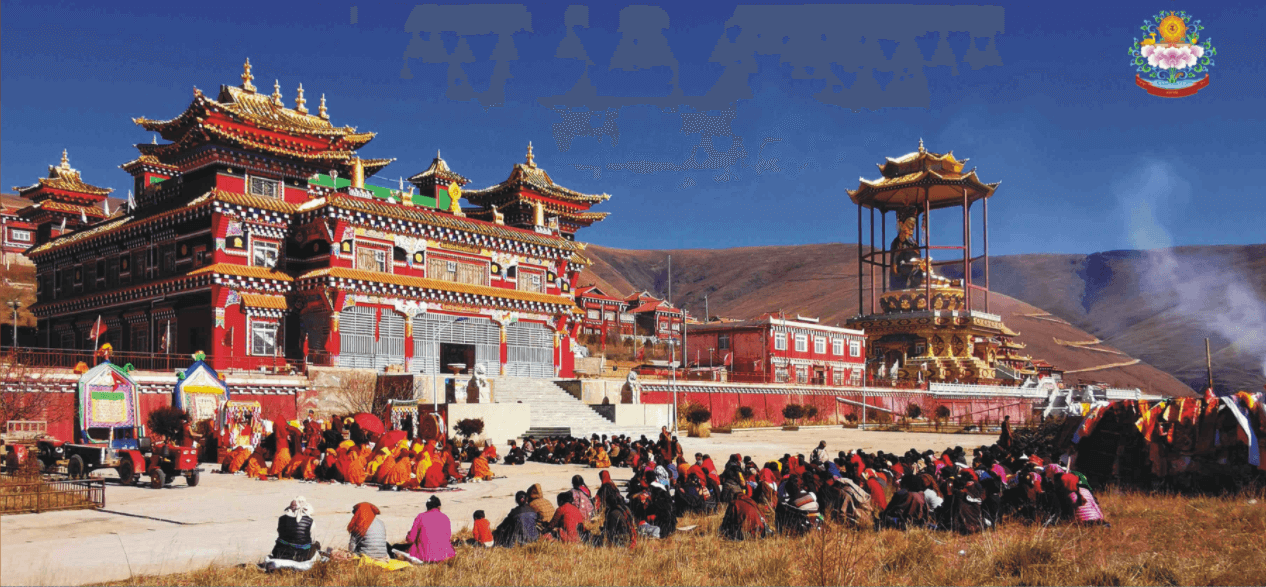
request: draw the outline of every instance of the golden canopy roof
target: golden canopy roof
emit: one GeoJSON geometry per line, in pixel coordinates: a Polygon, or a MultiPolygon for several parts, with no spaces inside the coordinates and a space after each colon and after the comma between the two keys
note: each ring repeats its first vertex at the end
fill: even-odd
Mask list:
{"type": "Polygon", "coordinates": [[[516,193],[522,188],[547,196],[571,203],[592,205],[610,199],[610,194],[585,194],[555,184],[549,174],[535,164],[531,145],[529,144],[525,163],[515,164],[509,177],[499,184],[485,189],[464,191],[463,196],[472,203],[481,205],[499,195],[516,193]]]}
{"type": "Polygon", "coordinates": [[[921,140],[918,151],[896,158],[887,158],[886,163],[878,165],[883,176],[875,180],[861,179],[859,189],[847,191],[854,204],[883,211],[897,210],[913,205],[922,205],[926,198],[932,210],[963,205],[965,191],[968,203],[990,197],[1000,183],[983,183],[976,174],[975,168],[964,173],[964,164],[968,159],[957,160],[952,153],[938,154],[926,151],[921,140]]]}
{"type": "Polygon", "coordinates": [[[56,165],[50,165],[48,177],[39,179],[36,184],[24,187],[14,186],[15,191],[24,196],[41,188],[46,188],[88,194],[96,196],[104,196],[110,194],[114,189],[94,186],[83,182],[78,171],[69,166],[67,153],[64,149],[60,164],[56,165]]]}

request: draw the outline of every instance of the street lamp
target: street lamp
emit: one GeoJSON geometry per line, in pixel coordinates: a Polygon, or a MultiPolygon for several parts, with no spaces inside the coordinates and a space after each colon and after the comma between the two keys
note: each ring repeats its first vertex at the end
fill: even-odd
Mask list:
{"type": "Polygon", "coordinates": [[[12,325],[13,329],[13,351],[16,352],[17,346],[18,311],[21,305],[20,301],[15,299],[8,302],[8,305],[13,309],[13,321],[12,325]]]}
{"type": "Polygon", "coordinates": [[[440,368],[440,355],[439,338],[444,329],[457,323],[467,321],[467,317],[459,317],[453,321],[440,326],[433,338],[435,353],[436,365],[437,369],[433,374],[433,384],[432,388],[433,396],[433,412],[438,414],[438,372],[440,368]]]}

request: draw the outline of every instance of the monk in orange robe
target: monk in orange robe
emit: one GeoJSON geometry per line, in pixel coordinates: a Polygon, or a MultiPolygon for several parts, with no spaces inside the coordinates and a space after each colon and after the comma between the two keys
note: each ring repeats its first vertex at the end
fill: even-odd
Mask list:
{"type": "Polygon", "coordinates": [[[382,484],[389,471],[395,467],[396,457],[388,448],[380,448],[374,459],[379,461],[375,468],[371,462],[371,468],[373,472],[370,477],[369,482],[382,484]],[[380,461],[377,456],[381,456],[380,461]]]}
{"type": "Polygon", "coordinates": [[[276,429],[276,449],[272,463],[268,471],[267,475],[271,477],[280,477],[291,460],[291,455],[289,439],[290,434],[287,426],[283,425],[276,429]]]}
{"type": "Polygon", "coordinates": [[[302,452],[294,456],[285,467],[279,478],[300,478],[303,470],[310,458],[308,454],[302,452]]]}
{"type": "Polygon", "coordinates": [[[494,476],[490,469],[488,461],[484,456],[480,455],[473,459],[471,465],[467,479],[477,479],[485,481],[491,480],[494,476]]]}
{"type": "Polygon", "coordinates": [[[346,464],[344,474],[344,482],[359,486],[365,483],[367,476],[367,469],[366,456],[364,450],[359,448],[349,449],[347,453],[348,458],[346,464]]]}
{"type": "Polygon", "coordinates": [[[222,464],[221,473],[235,474],[241,470],[251,455],[251,450],[246,447],[237,447],[227,454],[222,464]]]}
{"type": "Polygon", "coordinates": [[[267,475],[267,464],[264,457],[265,451],[261,443],[250,456],[247,461],[245,467],[247,475],[252,478],[261,479],[267,475]]]}
{"type": "Polygon", "coordinates": [[[386,461],[380,469],[382,473],[380,483],[385,486],[390,486],[397,487],[405,485],[410,480],[411,467],[412,463],[408,455],[401,449],[397,448],[394,454],[394,460],[386,461]],[[390,467],[386,464],[390,462],[390,467]]]}
{"type": "Polygon", "coordinates": [[[445,466],[448,455],[442,451],[438,451],[433,455],[431,464],[427,469],[422,484],[423,488],[438,488],[447,486],[448,477],[445,473],[445,466]]]}
{"type": "Polygon", "coordinates": [[[494,444],[490,441],[485,441],[485,447],[481,455],[490,463],[495,463],[498,458],[498,454],[494,444]]]}

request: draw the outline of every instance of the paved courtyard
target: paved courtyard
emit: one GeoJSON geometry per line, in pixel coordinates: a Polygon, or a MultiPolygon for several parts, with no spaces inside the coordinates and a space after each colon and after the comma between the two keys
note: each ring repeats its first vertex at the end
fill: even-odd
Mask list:
{"type": "MultiPolygon", "coordinates": [[[[384,492],[374,488],[292,481],[257,481],[245,477],[203,473],[199,487],[189,489],[180,478],[172,488],[160,490],[108,484],[105,511],[73,511],[0,517],[0,585],[70,585],[126,579],[131,575],[179,572],[213,563],[234,564],[259,561],[272,549],[277,518],[292,498],[303,494],[316,510],[314,536],[324,545],[347,546],[346,526],[353,505],[366,500],[380,507],[391,541],[401,540],[431,494],[423,492],[384,492]]],[[[910,448],[939,450],[949,446],[971,447],[994,441],[992,436],[964,435],[910,434],[825,428],[785,432],[780,430],[721,434],[702,439],[680,438],[687,454],[709,453],[720,466],[733,452],[751,456],[761,463],[788,453],[808,453],[823,439],[832,451],[859,448],[901,453],[910,448]]],[[[520,466],[493,465],[494,473],[508,477],[484,483],[460,485],[461,491],[438,493],[455,531],[471,524],[473,511],[482,509],[495,526],[511,508],[514,493],[539,482],[550,497],[569,487],[572,475],[582,474],[592,489],[598,488],[598,471],[579,466],[531,464],[520,466]]],[[[629,469],[610,470],[618,485],[629,478],[629,469]]],[[[219,468],[205,463],[203,471],[219,468]]]]}

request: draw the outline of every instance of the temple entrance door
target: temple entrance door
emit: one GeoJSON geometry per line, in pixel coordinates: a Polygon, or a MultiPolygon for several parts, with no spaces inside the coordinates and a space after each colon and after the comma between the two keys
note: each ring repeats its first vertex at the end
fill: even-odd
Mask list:
{"type": "Polygon", "coordinates": [[[445,373],[452,373],[448,365],[459,363],[466,365],[460,373],[468,374],[472,372],[474,366],[476,361],[476,346],[472,344],[446,343],[440,343],[440,365],[445,373]]]}
{"type": "Polygon", "coordinates": [[[553,356],[554,352],[552,332],[542,324],[517,322],[506,327],[507,354],[506,373],[511,376],[532,377],[542,377],[546,378],[554,376],[554,367],[553,356]]]}
{"type": "Polygon", "coordinates": [[[375,348],[374,366],[376,370],[383,370],[389,365],[404,365],[404,317],[398,313],[384,309],[381,313],[381,318],[378,325],[378,337],[375,348]]]}
{"type": "Polygon", "coordinates": [[[355,368],[375,368],[374,356],[376,349],[374,337],[375,322],[377,313],[375,308],[355,306],[340,312],[339,321],[340,345],[339,366],[355,368]]]}

